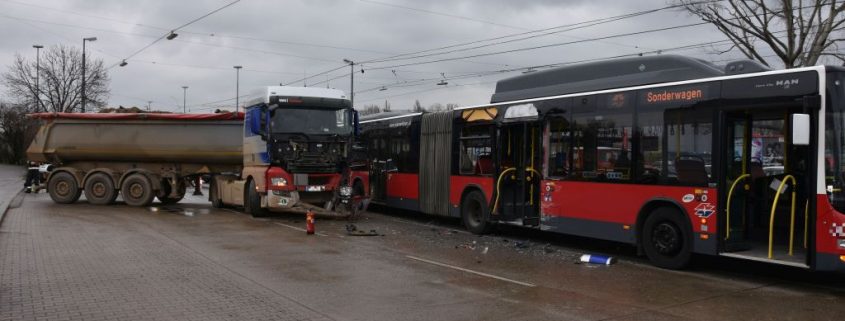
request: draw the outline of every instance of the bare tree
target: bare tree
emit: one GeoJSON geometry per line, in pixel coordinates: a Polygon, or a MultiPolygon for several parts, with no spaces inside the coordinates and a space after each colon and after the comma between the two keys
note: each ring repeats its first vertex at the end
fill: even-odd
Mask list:
{"type": "Polygon", "coordinates": [[[26,160],[25,152],[27,147],[32,140],[37,130],[38,126],[38,122],[26,116],[28,110],[24,106],[18,105],[8,104],[0,102],[0,161],[13,164],[23,164],[26,160]]]}
{"type": "MultiPolygon", "coordinates": [[[[2,81],[6,88],[9,95],[20,105],[31,111],[70,112],[80,111],[82,100],[81,92],[82,58],[81,51],[74,47],[58,45],[45,50],[40,59],[40,67],[36,68],[36,59],[26,59],[18,54],[7,72],[2,75],[2,81]],[[35,79],[36,69],[40,76],[39,89],[36,93],[35,79]]],[[[109,91],[108,86],[109,79],[101,59],[91,61],[89,57],[85,67],[86,83],[86,104],[98,108],[105,106],[109,91]]]]}
{"type": "Polygon", "coordinates": [[[424,112],[425,110],[422,106],[419,100],[415,100],[412,111],[415,112],[424,112]]]}
{"type": "Polygon", "coordinates": [[[381,110],[379,106],[375,104],[370,104],[372,105],[364,105],[363,110],[359,113],[362,115],[367,115],[376,114],[381,112],[381,110]]]}
{"type": "Polygon", "coordinates": [[[845,20],[845,1],[833,0],[725,0],[721,1],[677,0],[683,8],[714,26],[732,42],[732,47],[721,52],[727,52],[735,48],[748,58],[769,66],[774,61],[780,61],[787,68],[816,65],[821,57],[830,56],[845,61],[845,55],[837,52],[837,44],[844,40],[836,35],[841,33],[842,25],[845,20]],[[769,48],[775,55],[770,55],[762,48],[769,48]],[[757,47],[762,43],[763,47],[757,47]]]}
{"type": "Polygon", "coordinates": [[[459,105],[454,103],[447,103],[445,108],[447,109],[445,110],[450,110],[450,111],[455,109],[459,107],[459,105]]]}
{"type": "Polygon", "coordinates": [[[391,106],[388,100],[385,100],[384,107],[382,110],[384,112],[390,112],[391,110],[391,106]]]}

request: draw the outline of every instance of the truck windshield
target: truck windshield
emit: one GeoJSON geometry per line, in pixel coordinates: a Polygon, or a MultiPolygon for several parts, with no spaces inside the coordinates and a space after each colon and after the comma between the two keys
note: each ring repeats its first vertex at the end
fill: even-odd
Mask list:
{"type": "Polygon", "coordinates": [[[333,109],[301,107],[294,108],[286,107],[277,108],[272,117],[272,133],[295,133],[316,134],[334,134],[345,135],[351,132],[351,125],[349,119],[349,111],[346,109],[333,109]]]}

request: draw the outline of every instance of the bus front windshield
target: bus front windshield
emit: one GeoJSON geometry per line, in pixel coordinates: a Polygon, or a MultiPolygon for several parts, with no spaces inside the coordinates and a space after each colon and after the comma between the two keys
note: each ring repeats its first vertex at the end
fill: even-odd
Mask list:
{"type": "Polygon", "coordinates": [[[336,135],[345,135],[351,133],[352,128],[349,115],[349,110],[344,108],[340,109],[331,109],[315,107],[282,107],[275,110],[272,117],[272,133],[303,133],[309,135],[317,134],[336,135]]]}

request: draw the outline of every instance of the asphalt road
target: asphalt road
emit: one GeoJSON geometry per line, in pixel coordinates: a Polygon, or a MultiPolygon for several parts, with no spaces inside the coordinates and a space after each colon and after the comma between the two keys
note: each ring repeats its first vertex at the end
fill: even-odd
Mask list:
{"type": "MultiPolygon", "coordinates": [[[[364,213],[354,224],[358,230],[374,230],[379,236],[349,236],[346,232],[348,221],[317,218],[317,235],[307,236],[301,216],[279,215],[265,219],[255,219],[234,209],[213,209],[200,197],[190,197],[174,207],[133,208],[124,205],[94,206],[82,201],[72,205],[55,205],[46,194],[23,194],[8,212],[0,230],[0,320],[110,320],[233,319],[312,320],[840,320],[845,313],[845,282],[842,275],[826,275],[725,259],[699,258],[692,270],[679,272],[654,268],[627,246],[506,228],[483,238],[463,232],[455,221],[404,213],[364,213]],[[618,264],[603,266],[575,263],[580,253],[609,253],[621,258],[618,264]]],[[[6,168],[0,168],[0,180],[11,176],[6,168]]]]}

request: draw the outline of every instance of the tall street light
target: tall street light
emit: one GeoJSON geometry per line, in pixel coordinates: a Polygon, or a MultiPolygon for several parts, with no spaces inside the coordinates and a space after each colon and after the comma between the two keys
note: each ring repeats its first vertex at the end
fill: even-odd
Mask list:
{"type": "Polygon", "coordinates": [[[232,68],[236,68],[236,113],[239,112],[239,72],[242,67],[243,66],[237,65],[232,68]]]}
{"type": "Polygon", "coordinates": [[[186,113],[186,91],[188,88],[188,86],[182,86],[183,90],[183,113],[186,113]]]}
{"type": "Polygon", "coordinates": [[[93,42],[98,39],[95,37],[88,37],[83,39],[82,65],[82,74],[81,93],[81,97],[82,103],[81,108],[81,112],[84,113],[86,112],[86,102],[87,98],[86,93],[86,81],[85,77],[86,69],[86,42],[89,41],[93,42]]]}
{"type": "Polygon", "coordinates": [[[352,61],[348,59],[343,59],[344,62],[350,65],[350,104],[354,109],[354,67],[355,63],[352,61]]]}
{"type": "Polygon", "coordinates": [[[36,112],[40,112],[43,106],[40,96],[39,75],[40,77],[40,49],[44,47],[41,45],[32,45],[36,50],[36,60],[37,58],[36,67],[36,81],[35,96],[37,103],[36,112]]]}

